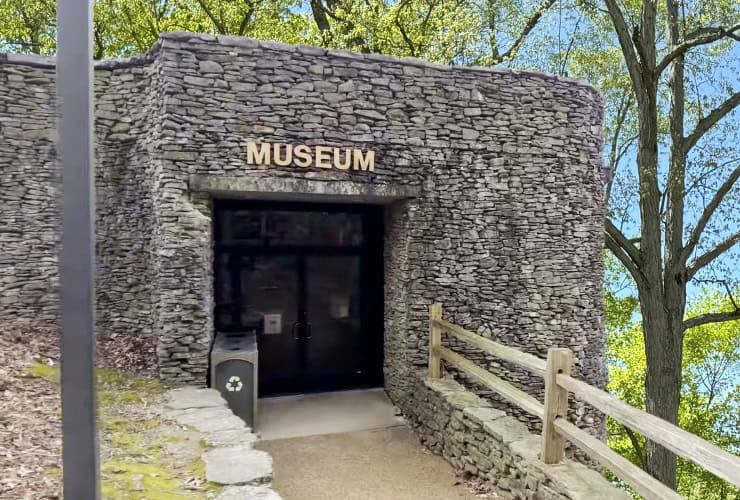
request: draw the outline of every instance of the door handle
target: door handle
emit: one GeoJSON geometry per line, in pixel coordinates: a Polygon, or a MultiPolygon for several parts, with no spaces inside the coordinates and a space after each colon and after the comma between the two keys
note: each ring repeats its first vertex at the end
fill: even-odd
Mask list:
{"type": "Polygon", "coordinates": [[[292,330],[291,331],[295,341],[301,340],[299,334],[297,331],[300,326],[303,323],[299,322],[294,322],[292,326],[292,330]]]}
{"type": "Polygon", "coordinates": [[[311,322],[307,322],[306,324],[305,322],[306,332],[306,340],[308,340],[312,339],[312,324],[311,322]]]}

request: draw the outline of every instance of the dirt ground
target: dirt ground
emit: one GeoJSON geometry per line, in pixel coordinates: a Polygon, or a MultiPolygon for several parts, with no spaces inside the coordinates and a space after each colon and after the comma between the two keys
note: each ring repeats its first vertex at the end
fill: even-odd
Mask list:
{"type": "MultiPolygon", "coordinates": [[[[123,338],[107,337],[98,341],[98,391],[102,497],[106,499],[130,500],[156,498],[212,498],[221,489],[204,481],[204,466],[200,460],[203,444],[198,433],[163,420],[156,409],[166,388],[154,378],[154,347],[149,341],[128,337],[123,338]]],[[[0,329],[0,471],[0,499],[25,500],[56,499],[61,497],[61,428],[59,387],[58,342],[54,332],[24,331],[4,331],[0,329]]]]}
{"type": "Polygon", "coordinates": [[[29,499],[57,498],[59,487],[59,477],[45,472],[54,469],[59,470],[60,462],[61,444],[58,388],[53,382],[35,376],[29,372],[30,365],[58,358],[58,350],[47,334],[36,335],[32,332],[18,332],[0,331],[0,468],[3,472],[0,478],[0,498],[29,499]]]}
{"type": "Polygon", "coordinates": [[[336,434],[330,434],[259,442],[256,447],[269,453],[273,456],[274,472],[273,488],[286,500],[479,500],[483,498],[505,499],[494,492],[475,491],[473,486],[457,478],[449,464],[441,458],[422,448],[412,431],[406,425],[384,429],[336,434]]]}

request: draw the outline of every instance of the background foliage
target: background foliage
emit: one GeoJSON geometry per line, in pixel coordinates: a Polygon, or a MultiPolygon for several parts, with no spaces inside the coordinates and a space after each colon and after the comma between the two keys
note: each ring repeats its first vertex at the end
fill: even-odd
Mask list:
{"type": "MultiPolygon", "coordinates": [[[[417,57],[444,63],[488,65],[511,60],[528,44],[528,35],[535,29],[556,0],[462,1],[458,0],[109,0],[96,0],[94,6],[94,28],[95,58],[124,56],[144,52],[155,42],[162,31],[184,31],[235,35],[345,49],[366,53],[370,52],[417,57]]],[[[6,51],[48,54],[54,53],[55,0],[0,0],[0,44],[6,51]]]]}
{"type": "MultiPolygon", "coordinates": [[[[740,455],[740,320],[701,325],[687,330],[683,344],[683,373],[679,422],[680,427],[732,453],[740,455]]],[[[639,303],[627,272],[611,254],[605,252],[605,286],[604,291],[607,340],[607,357],[610,381],[607,389],[621,400],[639,409],[645,410],[645,384],[646,360],[642,325],[639,312],[639,303]]],[[[740,499],[740,490],[686,460],[678,459],[678,491],[689,499],[726,500],[740,499]]],[[[607,423],[607,445],[639,466],[645,467],[645,439],[609,417],[607,423]]],[[[693,296],[686,316],[732,311],[735,307],[726,291],[716,288],[704,288],[693,296]]],[[[616,482],[639,498],[629,487],[610,476],[616,482]]],[[[737,290],[731,296],[739,295],[737,290]]]]}
{"type": "MultiPolygon", "coordinates": [[[[703,325],[687,330],[684,341],[683,374],[679,421],[680,427],[729,451],[740,454],[740,320],[703,325]]],[[[610,273],[613,277],[605,294],[607,307],[608,352],[610,371],[609,391],[632,406],[645,410],[645,383],[646,361],[641,321],[635,319],[638,299],[630,295],[620,296],[610,290],[616,290],[620,281],[618,266],[612,260],[610,273]]],[[[740,491],[690,462],[679,459],[678,470],[679,492],[689,498],[702,499],[740,499],[740,491]]],[[[645,439],[612,419],[608,419],[607,425],[609,446],[638,465],[645,466],[645,439]]],[[[695,296],[689,308],[691,314],[726,311],[733,309],[726,294],[713,290],[705,290],[695,296]]]]}

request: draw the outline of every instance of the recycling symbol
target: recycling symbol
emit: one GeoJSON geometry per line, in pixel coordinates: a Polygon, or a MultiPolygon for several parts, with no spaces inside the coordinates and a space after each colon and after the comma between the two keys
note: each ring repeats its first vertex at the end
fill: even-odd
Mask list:
{"type": "Polygon", "coordinates": [[[227,391],[232,392],[240,392],[243,386],[241,379],[237,376],[231,376],[227,382],[225,388],[226,386],[227,391]]]}

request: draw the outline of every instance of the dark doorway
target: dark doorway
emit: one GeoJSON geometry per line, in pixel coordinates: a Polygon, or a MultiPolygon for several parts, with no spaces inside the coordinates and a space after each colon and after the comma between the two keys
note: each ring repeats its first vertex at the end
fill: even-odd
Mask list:
{"type": "Polygon", "coordinates": [[[256,329],[259,354],[259,396],[378,386],[382,384],[383,318],[382,208],[378,206],[230,201],[217,201],[214,208],[215,248],[215,327],[217,332],[235,332],[256,329]]]}

